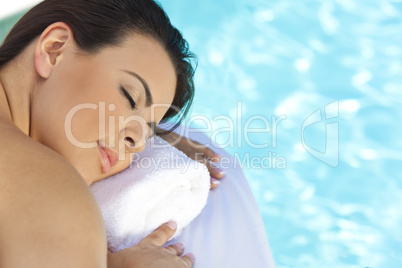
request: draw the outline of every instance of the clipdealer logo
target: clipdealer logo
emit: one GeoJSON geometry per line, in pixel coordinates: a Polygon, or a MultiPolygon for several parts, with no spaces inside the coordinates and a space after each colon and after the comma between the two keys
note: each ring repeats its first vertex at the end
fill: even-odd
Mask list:
{"type": "Polygon", "coordinates": [[[323,109],[319,109],[314,112],[306,118],[302,125],[301,134],[301,141],[304,148],[307,152],[317,159],[326,164],[333,167],[337,167],[339,163],[339,124],[338,120],[339,116],[339,101],[335,101],[326,105],[323,109]],[[314,148],[307,144],[305,137],[305,131],[310,127],[317,124],[325,124],[325,145],[323,149],[314,148]]]}

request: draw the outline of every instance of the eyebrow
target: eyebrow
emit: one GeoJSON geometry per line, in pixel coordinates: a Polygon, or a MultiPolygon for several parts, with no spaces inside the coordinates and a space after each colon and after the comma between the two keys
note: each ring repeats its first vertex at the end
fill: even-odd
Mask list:
{"type": "Polygon", "coordinates": [[[146,98],[146,107],[150,107],[153,103],[153,98],[151,92],[147,83],[141,76],[134,72],[129,71],[125,70],[125,72],[137,78],[142,84],[145,90],[146,98]]]}

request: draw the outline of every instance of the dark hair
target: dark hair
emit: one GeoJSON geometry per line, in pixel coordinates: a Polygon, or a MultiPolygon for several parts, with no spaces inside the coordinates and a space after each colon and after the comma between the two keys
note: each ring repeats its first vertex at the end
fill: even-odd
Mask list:
{"type": "Polygon", "coordinates": [[[188,112],[194,97],[194,87],[193,78],[195,69],[192,64],[193,55],[189,50],[188,44],[181,34],[171,23],[168,17],[159,4],[152,0],[45,0],[34,7],[23,16],[11,30],[0,48],[0,69],[17,56],[37,37],[51,24],[57,22],[64,22],[72,28],[75,40],[79,48],[89,53],[95,53],[104,47],[118,45],[130,33],[146,34],[152,37],[161,44],[169,55],[175,68],[177,79],[176,91],[172,105],[163,118],[162,123],[180,115],[177,122],[173,128],[179,124],[188,112]]]}

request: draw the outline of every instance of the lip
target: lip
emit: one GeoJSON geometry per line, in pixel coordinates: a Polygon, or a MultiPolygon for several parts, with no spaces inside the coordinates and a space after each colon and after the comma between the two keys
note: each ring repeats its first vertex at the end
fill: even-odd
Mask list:
{"type": "Polygon", "coordinates": [[[118,153],[113,150],[107,147],[104,147],[99,144],[99,142],[98,141],[98,146],[100,154],[101,159],[102,173],[107,174],[110,170],[118,161],[118,153]]]}

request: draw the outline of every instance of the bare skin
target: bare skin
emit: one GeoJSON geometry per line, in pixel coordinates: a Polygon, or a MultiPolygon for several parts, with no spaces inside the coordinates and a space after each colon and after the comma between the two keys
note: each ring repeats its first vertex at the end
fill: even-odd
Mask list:
{"type": "Polygon", "coordinates": [[[148,267],[192,267],[194,262],[191,255],[180,256],[184,251],[177,245],[162,248],[163,244],[174,234],[175,230],[164,224],[137,246],[113,254],[107,251],[105,230],[99,209],[87,186],[93,182],[105,178],[126,168],[130,162],[130,155],[142,150],[148,131],[144,126],[134,121],[111,127],[110,118],[121,116],[127,118],[134,115],[148,122],[159,123],[166,111],[162,108],[151,113],[151,109],[145,105],[145,91],[138,79],[130,75],[126,71],[138,73],[146,80],[152,92],[154,102],[168,104],[173,100],[176,80],[174,69],[166,52],[156,41],[149,37],[136,35],[128,36],[126,41],[119,46],[106,48],[93,55],[85,54],[76,46],[71,29],[65,23],[56,23],[51,25],[15,59],[0,71],[0,147],[2,151],[0,158],[0,267],[107,267],[111,268],[148,267]],[[80,110],[68,126],[75,139],[87,144],[100,144],[118,153],[119,158],[116,164],[108,166],[102,162],[102,154],[98,146],[82,148],[73,144],[66,134],[65,124],[68,113],[78,105],[85,103],[100,104],[115,108],[106,110],[106,133],[99,133],[99,112],[95,109],[80,110]],[[136,102],[136,109],[132,109],[126,96],[119,91],[122,85],[136,102]]]}

